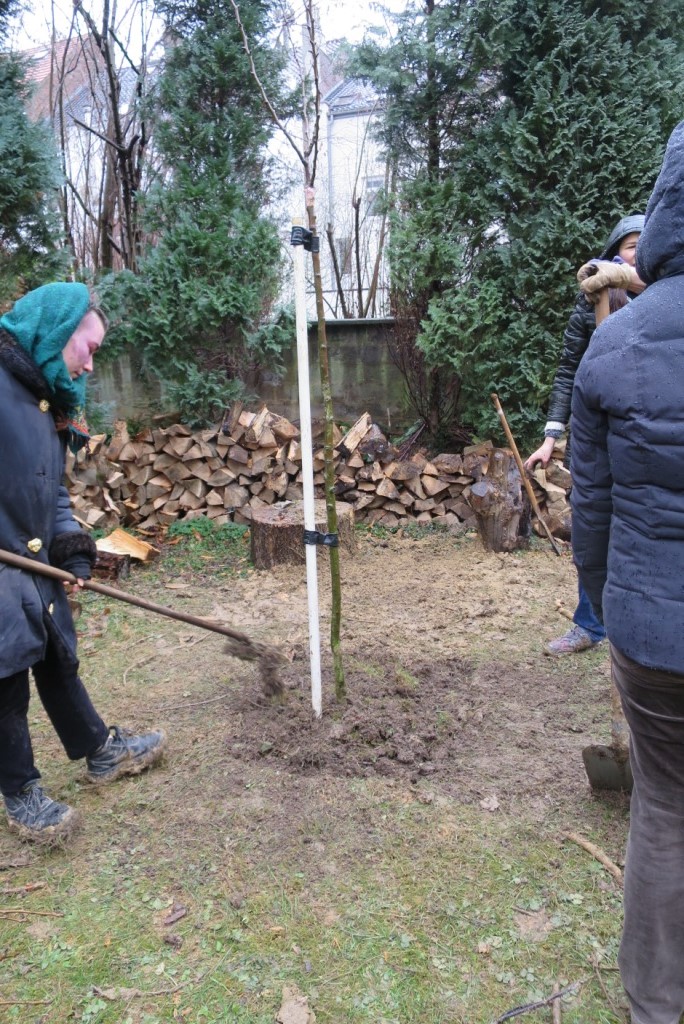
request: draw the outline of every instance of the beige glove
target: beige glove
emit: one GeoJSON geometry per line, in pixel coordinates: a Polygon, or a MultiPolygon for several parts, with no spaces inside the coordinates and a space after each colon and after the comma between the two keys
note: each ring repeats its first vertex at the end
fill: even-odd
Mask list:
{"type": "Polygon", "coordinates": [[[591,261],[581,267],[577,273],[577,277],[581,289],[589,301],[594,303],[598,301],[599,293],[607,287],[627,289],[634,286],[636,275],[634,269],[627,264],[619,264],[608,261],[591,261]]]}

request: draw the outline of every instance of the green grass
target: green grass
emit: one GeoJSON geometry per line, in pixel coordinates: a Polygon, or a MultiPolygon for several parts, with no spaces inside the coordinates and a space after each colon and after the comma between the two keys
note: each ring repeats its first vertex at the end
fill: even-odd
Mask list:
{"type": "MultiPolygon", "coordinates": [[[[184,651],[179,625],[85,593],[80,627],[84,677],[97,704],[151,725],[165,705],[189,705],[165,714],[173,734],[172,752],[162,768],[97,792],[81,781],[79,768],[66,762],[42,711],[32,704],[32,730],[49,791],[81,810],[86,823],[69,848],[28,854],[4,832],[0,836],[0,1020],[24,1024],[274,1024],[284,984],[296,983],[306,996],[319,1024],[491,1024],[511,1008],[550,996],[554,986],[578,985],[563,1002],[563,1024],[625,1024],[624,1000],[615,968],[621,923],[621,891],[599,863],[563,836],[575,829],[619,860],[628,826],[622,798],[595,799],[583,791],[566,803],[487,810],[475,799],[449,795],[427,780],[416,785],[388,780],[290,775],[267,762],[247,763],[232,759],[224,741],[237,715],[231,705],[213,701],[226,688],[209,641],[184,651]],[[187,912],[173,925],[163,924],[169,913],[182,907],[187,912]],[[11,890],[37,884],[43,887],[22,894],[11,890]]],[[[137,571],[127,586],[146,593],[172,581],[218,576],[230,591],[230,576],[250,571],[244,532],[211,529],[194,521],[172,535],[160,561],[137,571]]],[[[478,638],[477,658],[522,657],[483,636],[478,638]]],[[[385,670],[360,653],[348,662],[374,679],[385,670]]],[[[547,1007],[519,1018],[530,1024],[548,1024],[552,1013],[547,1007]]],[[[587,676],[603,664],[598,652],[589,652],[580,665],[587,676]]],[[[577,672],[580,666],[548,661],[549,673],[577,672]]],[[[417,679],[398,663],[397,680],[410,689],[417,679]]],[[[449,732],[449,713],[439,713],[435,728],[449,732]]],[[[537,649],[532,636],[525,657],[537,649]]]]}
{"type": "MultiPolygon", "coordinates": [[[[60,852],[13,880],[45,878],[48,886],[13,905],[59,916],[0,922],[5,957],[3,999],[49,1000],[48,1021],[163,1023],[168,1020],[273,1022],[283,983],[295,982],[307,994],[319,1022],[462,1022],[487,1024],[512,1007],[549,996],[555,984],[580,983],[577,994],[565,1002],[563,1019],[570,1024],[614,1024],[621,1019],[608,1008],[598,977],[618,1001],[614,967],[621,899],[600,868],[579,849],[559,843],[558,837],[471,809],[442,809],[395,801],[392,793],[358,783],[345,798],[376,816],[366,846],[351,856],[341,807],[342,839],[310,844],[309,856],[279,864],[256,860],[240,849],[239,829],[228,858],[210,841],[181,864],[149,835],[139,847],[120,834],[131,812],[129,797],[107,831],[108,846],[74,862],[60,852]],[[164,944],[163,917],[180,902],[189,912],[172,930],[184,940],[179,950],[164,944]],[[532,915],[544,920],[550,930],[545,938],[524,938],[519,925],[532,915]],[[247,895],[235,898],[236,882],[247,885],[247,895]],[[333,856],[337,871],[319,870],[333,856]],[[133,997],[120,990],[139,990],[133,997]]],[[[33,1021],[38,1010],[16,1005],[7,1010],[9,1021],[33,1021]]]]}

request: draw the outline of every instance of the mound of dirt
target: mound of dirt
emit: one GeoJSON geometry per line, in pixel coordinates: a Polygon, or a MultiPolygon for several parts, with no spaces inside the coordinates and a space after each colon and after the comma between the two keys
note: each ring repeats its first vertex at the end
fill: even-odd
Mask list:
{"type": "Polygon", "coordinates": [[[224,739],[230,757],[246,763],[262,762],[294,775],[328,774],[351,777],[383,776],[416,785],[429,778],[445,791],[468,803],[494,791],[502,797],[558,797],[583,783],[580,754],[583,728],[562,710],[570,698],[581,696],[582,680],[565,674],[555,678],[545,658],[536,672],[527,667],[488,663],[475,670],[467,660],[455,655],[438,661],[419,657],[398,663],[384,648],[366,650],[364,664],[346,672],[348,698],[338,705],[327,690],[321,721],[313,718],[307,677],[293,664],[285,675],[285,697],[281,704],[251,694],[231,703],[231,721],[235,723],[224,739]]]}

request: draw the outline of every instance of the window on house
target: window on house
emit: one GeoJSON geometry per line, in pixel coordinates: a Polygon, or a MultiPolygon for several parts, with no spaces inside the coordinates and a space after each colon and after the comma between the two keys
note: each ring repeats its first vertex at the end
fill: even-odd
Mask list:
{"type": "Polygon", "coordinates": [[[384,187],[385,181],[384,176],[368,176],[365,180],[365,198],[369,216],[380,216],[383,211],[384,187]]]}

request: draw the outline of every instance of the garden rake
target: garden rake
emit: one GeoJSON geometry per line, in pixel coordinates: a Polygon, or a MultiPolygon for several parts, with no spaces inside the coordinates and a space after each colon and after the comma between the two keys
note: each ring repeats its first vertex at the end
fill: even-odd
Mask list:
{"type": "MultiPolygon", "coordinates": [[[[228,626],[200,617],[177,611],[89,579],[83,583],[84,588],[109,598],[121,601],[164,616],[220,634],[228,638],[225,652],[244,661],[257,661],[264,692],[268,696],[282,694],[283,687],[279,672],[280,667],[284,662],[284,658],[276,648],[254,640],[228,626]]],[[[72,585],[78,582],[75,576],[60,569],[0,549],[0,561],[31,573],[45,576],[72,585]]]]}

